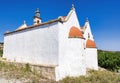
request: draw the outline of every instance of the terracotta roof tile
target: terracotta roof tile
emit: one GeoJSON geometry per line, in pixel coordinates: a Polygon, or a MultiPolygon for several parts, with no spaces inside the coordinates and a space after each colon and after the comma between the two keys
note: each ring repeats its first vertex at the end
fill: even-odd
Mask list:
{"type": "Polygon", "coordinates": [[[53,19],[55,20],[50,20],[50,21],[39,24],[30,26],[28,26],[24,28],[20,29],[10,32],[3,34],[5,35],[17,32],[22,31],[28,29],[34,28],[40,26],[47,25],[45,24],[50,24],[56,22],[61,22],[61,19],[53,19]]]}
{"type": "Polygon", "coordinates": [[[80,29],[76,28],[78,27],[72,26],[69,33],[69,37],[72,38],[84,38],[82,32],[81,33],[80,29]]]}
{"type": "Polygon", "coordinates": [[[86,42],[86,48],[96,48],[96,43],[92,40],[88,39],[86,42]]]}
{"type": "MultiPolygon", "coordinates": [[[[4,35],[6,35],[10,34],[21,31],[28,29],[34,28],[38,26],[42,26],[48,24],[50,24],[56,22],[61,22],[61,23],[65,22],[69,19],[71,15],[74,10],[71,10],[67,16],[63,16],[60,18],[56,18],[58,19],[51,20],[47,22],[41,23],[37,25],[34,25],[30,26],[17,30],[10,32],[4,33],[4,35]]],[[[35,18],[35,17],[34,16],[34,18],[35,18]]],[[[40,19],[41,19],[41,18],[40,17],[40,19]]]]}

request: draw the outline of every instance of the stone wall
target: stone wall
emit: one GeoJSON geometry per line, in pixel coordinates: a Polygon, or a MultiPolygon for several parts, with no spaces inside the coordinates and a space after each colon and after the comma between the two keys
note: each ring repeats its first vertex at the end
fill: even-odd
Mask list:
{"type": "Polygon", "coordinates": [[[42,66],[34,65],[30,65],[32,71],[36,70],[41,76],[48,79],[55,80],[55,67],[49,66],[42,66]]]}
{"type": "Polygon", "coordinates": [[[42,77],[40,78],[43,78],[51,80],[55,80],[55,66],[50,66],[38,65],[34,65],[30,64],[26,63],[25,65],[25,63],[21,63],[9,62],[3,61],[9,64],[12,64],[19,67],[26,67],[27,64],[28,64],[32,72],[36,73],[42,77]]]}

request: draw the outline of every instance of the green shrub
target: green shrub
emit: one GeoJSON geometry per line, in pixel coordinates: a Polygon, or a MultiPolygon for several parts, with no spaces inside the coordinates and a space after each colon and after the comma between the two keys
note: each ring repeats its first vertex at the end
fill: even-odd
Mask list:
{"type": "Polygon", "coordinates": [[[0,49],[0,56],[1,58],[3,54],[3,50],[0,49]]]}
{"type": "Polygon", "coordinates": [[[100,66],[107,69],[112,71],[116,71],[120,69],[120,52],[112,52],[102,51],[98,51],[98,62],[99,66],[100,66]]]}
{"type": "Polygon", "coordinates": [[[31,70],[29,63],[28,62],[25,66],[25,71],[30,72],[31,70]]]}

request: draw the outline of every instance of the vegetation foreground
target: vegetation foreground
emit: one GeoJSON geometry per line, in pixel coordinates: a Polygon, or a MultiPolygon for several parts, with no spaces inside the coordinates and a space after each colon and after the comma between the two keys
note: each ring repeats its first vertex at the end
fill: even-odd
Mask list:
{"type": "MultiPolygon", "coordinates": [[[[16,65],[13,63],[11,63],[0,61],[0,78],[13,79],[20,80],[21,82],[22,83],[120,83],[120,73],[115,72],[118,71],[120,68],[120,52],[112,52],[102,51],[98,51],[98,56],[99,66],[106,68],[101,70],[101,68],[97,71],[91,70],[87,72],[87,76],[73,77],[67,77],[62,80],[58,81],[60,82],[55,82],[55,81],[44,78],[43,76],[37,73],[37,71],[31,71],[29,64],[27,64],[24,66],[20,66],[16,65]]],[[[2,51],[0,51],[0,56],[2,56],[2,51]]]]}
{"type": "Polygon", "coordinates": [[[104,51],[100,50],[98,50],[98,62],[99,66],[111,71],[116,71],[116,72],[120,70],[120,52],[104,51]]]}
{"type": "Polygon", "coordinates": [[[29,64],[25,64],[27,65],[24,67],[20,67],[11,63],[1,62],[0,63],[0,77],[3,77],[9,79],[20,79],[22,82],[27,83],[49,83],[47,82],[52,83],[120,83],[120,75],[114,72],[113,72],[106,70],[101,70],[97,71],[91,70],[87,73],[87,76],[73,77],[66,77],[65,79],[58,81],[60,82],[54,82],[56,81],[46,79],[40,75],[37,74],[37,71],[31,71],[30,66],[29,68],[29,64]]]}
{"type": "Polygon", "coordinates": [[[68,77],[64,79],[61,81],[59,82],[62,83],[120,83],[120,75],[117,74],[109,71],[103,70],[105,71],[99,71],[101,70],[97,71],[94,71],[92,70],[87,73],[89,73],[88,76],[84,77],[86,76],[74,77],[68,77]]]}

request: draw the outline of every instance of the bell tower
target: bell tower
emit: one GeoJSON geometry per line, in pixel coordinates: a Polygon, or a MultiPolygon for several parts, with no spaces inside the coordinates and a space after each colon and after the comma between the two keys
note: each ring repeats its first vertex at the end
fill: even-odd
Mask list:
{"type": "Polygon", "coordinates": [[[35,12],[34,21],[34,25],[40,24],[41,23],[40,12],[38,8],[37,9],[35,12]]]}

